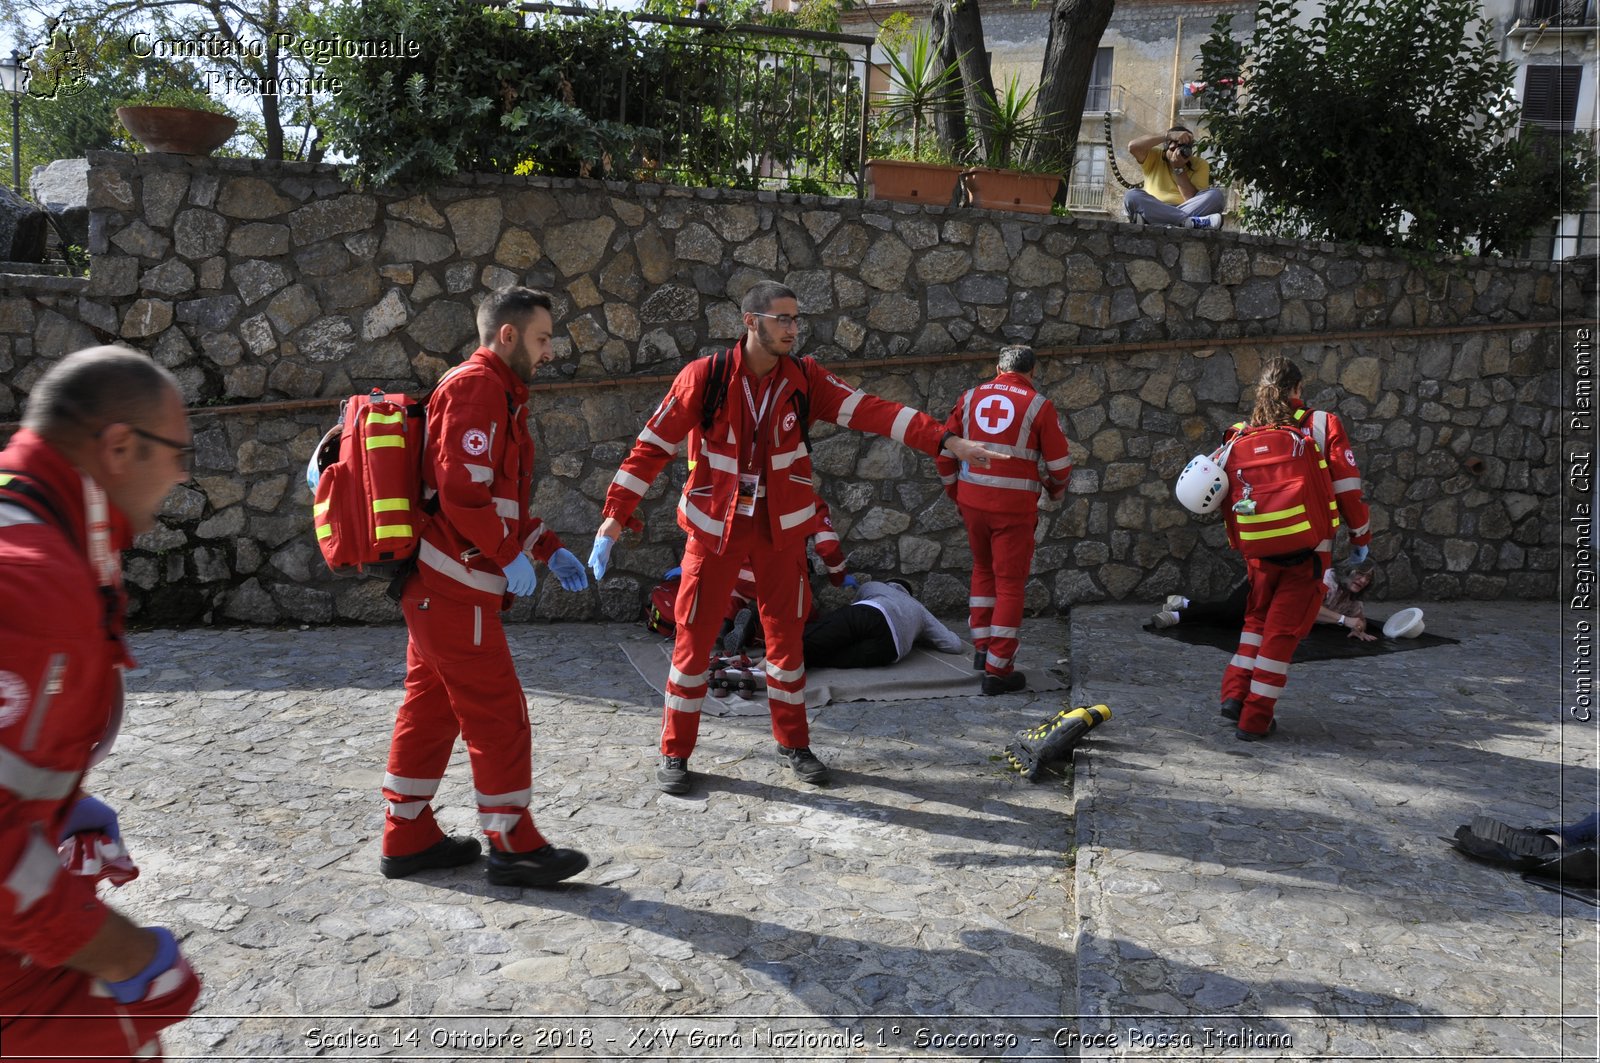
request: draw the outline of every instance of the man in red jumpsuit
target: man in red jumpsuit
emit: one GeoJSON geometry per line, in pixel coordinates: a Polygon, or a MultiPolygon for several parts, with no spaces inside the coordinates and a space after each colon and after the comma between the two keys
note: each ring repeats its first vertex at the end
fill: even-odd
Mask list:
{"type": "MultiPolygon", "coordinates": [[[[1315,622],[1326,591],[1320,575],[1331,565],[1332,540],[1325,540],[1303,556],[1247,560],[1250,589],[1239,645],[1224,674],[1221,689],[1221,715],[1237,722],[1236,737],[1244,741],[1259,741],[1276,731],[1275,704],[1286,684],[1293,653],[1315,622]]],[[[1366,560],[1371,539],[1370,514],[1354,452],[1340,417],[1326,411],[1310,411],[1301,399],[1303,376],[1295,364],[1279,355],[1264,363],[1249,424],[1309,425],[1330,477],[1338,514],[1331,525],[1346,524],[1352,547],[1349,559],[1357,564],[1366,560]]],[[[1241,430],[1248,422],[1239,422],[1232,431],[1241,430]]]]}
{"type": "Polygon", "coordinates": [[[701,706],[707,690],[709,656],[742,562],[750,560],[767,647],[767,694],[779,755],[803,781],[821,785],[829,772],[810,750],[801,631],[811,602],[804,548],[816,514],[811,461],[805,439],[806,421],[817,419],[889,437],[932,455],[946,448],[958,459],[986,466],[992,453],[945,431],[929,416],[850,387],[809,358],[792,358],[801,321],[794,291],[776,282],[759,282],[740,301],[746,333],[729,353],[723,392],[707,396],[714,358],[698,358],[680,371],[664,400],[647,422],[608,491],[590,562],[597,579],[604,575],[614,543],[650,485],[685,440],[695,464],[678,504],[678,522],[688,535],[676,611],[675,645],[667,686],[657,783],[664,793],[683,793],[692,785],[687,763],[697,738],[701,706]]]}
{"type": "Polygon", "coordinates": [[[961,395],[945,426],[1004,455],[987,470],[975,470],[943,455],[937,460],[942,482],[963,516],[973,557],[969,607],[970,634],[982,660],[984,695],[995,695],[1024,689],[1025,675],[1014,669],[1026,582],[1032,564],[1040,491],[1057,500],[1065,493],[1071,472],[1068,445],[1053,404],[1031,386],[1036,357],[1031,348],[1012,345],[1001,350],[997,377],[961,395]]]}
{"type": "Polygon", "coordinates": [[[415,571],[404,587],[401,603],[409,635],[404,700],[398,710],[382,792],[387,804],[380,870],[389,878],[471,863],[481,852],[475,837],[445,837],[431,809],[458,733],[467,744],[481,826],[490,844],[486,878],[495,885],[547,886],[570,877],[588,865],[584,853],[550,845],[531,818],[531,734],[526,701],[498,614],[516,597],[531,595],[537,587],[532,558],[546,563],[568,591],[588,586],[584,566],[529,510],[534,449],[527,425],[528,382],[550,358],[553,318],[547,293],[512,287],[487,296],[478,308],[479,350],[443,377],[428,401],[423,483],[438,507],[422,534],[415,571]]]}
{"type": "MultiPolygon", "coordinates": [[[[94,858],[86,870],[73,852],[122,853],[116,813],[83,790],[84,773],[110,751],[122,718],[122,671],[133,663],[123,640],[121,553],[136,535],[150,529],[167,493],[189,477],[192,438],[181,393],[170,374],[141,353],[102,346],[68,356],[43,376],[29,395],[23,426],[0,454],[0,1050],[7,1059],[63,1058],[63,1052],[107,1060],[160,1059],[159,1031],[186,1016],[199,995],[199,982],[166,928],[137,926],[97,899],[94,858]]],[[[138,873],[123,859],[120,882],[138,873]]]]}

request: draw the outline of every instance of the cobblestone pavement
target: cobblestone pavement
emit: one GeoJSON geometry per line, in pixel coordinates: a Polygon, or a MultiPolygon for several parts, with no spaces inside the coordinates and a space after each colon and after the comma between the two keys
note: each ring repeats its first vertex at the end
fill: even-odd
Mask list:
{"type": "MultiPolygon", "coordinates": [[[[1075,1006],[1069,780],[1062,774],[1032,786],[1008,771],[999,755],[1007,736],[1055,712],[1062,695],[835,705],[813,711],[813,746],[836,773],[831,788],[806,788],[777,763],[765,718],[706,718],[693,767],[711,777],[687,798],[660,796],[651,781],[660,716],[656,698],[616,651],[618,639],[656,639],[636,625],[533,624],[510,629],[534,724],[535,818],[554,841],[588,851],[594,863],[574,884],[545,892],[488,886],[479,866],[389,882],[377,874],[381,777],[403,670],[403,628],[138,632],[125,732],[90,784],[121,812],[124,834],[144,874],[112,898],[133,917],[174,926],[207,986],[196,1016],[167,1035],[169,1059],[566,1058],[711,1059],[969,1056],[1017,1037],[1021,1051],[1042,1052],[1075,1006]]],[[[446,830],[476,833],[469,774],[459,749],[437,803],[446,830]]],[[[1030,620],[1023,637],[1048,663],[1065,653],[1065,624],[1030,620]]]]}
{"type": "Polygon", "coordinates": [[[1559,615],[1556,605],[1475,602],[1427,605],[1428,631],[1462,640],[1456,645],[1371,658],[1295,665],[1278,708],[1279,732],[1265,743],[1241,744],[1217,711],[1217,690],[1228,654],[1143,633],[1149,605],[1076,609],[1071,638],[1078,701],[1108,702],[1117,716],[1083,748],[1076,766],[1079,1034],[1084,1057],[1399,1059],[1596,1059],[1596,909],[1456,855],[1441,839],[1480,811],[1518,826],[1555,824],[1580,818],[1595,804],[1595,726],[1567,720],[1560,705],[1559,615]]]}

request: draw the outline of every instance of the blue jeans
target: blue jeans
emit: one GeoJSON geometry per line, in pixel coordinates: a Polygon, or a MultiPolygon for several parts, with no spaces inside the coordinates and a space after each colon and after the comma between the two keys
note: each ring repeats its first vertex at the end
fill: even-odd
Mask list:
{"type": "Polygon", "coordinates": [[[1226,193],[1221,189],[1213,187],[1199,192],[1192,198],[1177,207],[1166,203],[1141,189],[1129,189],[1124,195],[1124,206],[1130,222],[1136,213],[1141,213],[1149,224],[1168,226],[1186,226],[1190,217],[1222,213],[1226,203],[1226,193]]]}

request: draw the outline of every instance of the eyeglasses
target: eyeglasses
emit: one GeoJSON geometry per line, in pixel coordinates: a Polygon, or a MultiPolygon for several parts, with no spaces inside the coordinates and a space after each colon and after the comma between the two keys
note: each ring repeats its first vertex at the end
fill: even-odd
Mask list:
{"type": "Polygon", "coordinates": [[[182,444],[130,424],[129,428],[132,433],[140,438],[166,446],[178,452],[180,462],[185,472],[192,471],[196,447],[192,444],[182,444]]]}
{"type": "Polygon", "coordinates": [[[750,312],[755,316],[776,321],[781,328],[797,328],[804,322],[800,316],[784,314],[774,314],[758,312],[750,312]]]}

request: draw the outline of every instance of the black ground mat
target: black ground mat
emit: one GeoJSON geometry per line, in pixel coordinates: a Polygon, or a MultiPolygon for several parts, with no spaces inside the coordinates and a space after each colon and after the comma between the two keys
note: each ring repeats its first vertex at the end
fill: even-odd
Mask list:
{"type": "MultiPolygon", "coordinates": [[[[1379,635],[1375,641],[1365,642],[1350,637],[1348,631],[1335,625],[1318,624],[1298,646],[1293,659],[1294,663],[1324,660],[1355,658],[1456,644],[1459,640],[1426,632],[1410,639],[1388,639],[1380,633],[1385,618],[1375,617],[1368,620],[1368,630],[1379,635]]],[[[1238,647],[1240,628],[1188,623],[1180,623],[1161,630],[1147,623],[1144,630],[1154,635],[1172,638],[1191,645],[1212,646],[1231,654],[1238,647]]]]}

